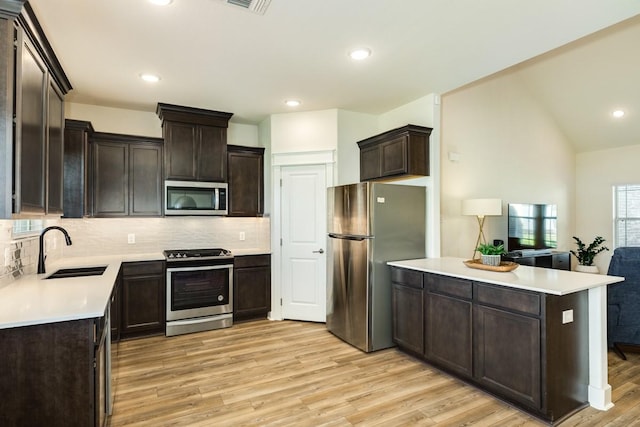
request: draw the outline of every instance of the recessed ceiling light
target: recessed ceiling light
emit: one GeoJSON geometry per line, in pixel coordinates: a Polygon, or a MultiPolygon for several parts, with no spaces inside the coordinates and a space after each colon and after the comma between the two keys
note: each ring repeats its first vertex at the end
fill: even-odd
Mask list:
{"type": "Polygon", "coordinates": [[[160,79],[160,77],[156,75],[147,73],[144,73],[140,75],[140,78],[146,82],[153,83],[157,83],[160,79]]]}
{"type": "Polygon", "coordinates": [[[173,0],[149,0],[150,3],[161,6],[165,6],[171,4],[173,0]]]}
{"type": "Polygon", "coordinates": [[[290,107],[296,107],[300,105],[301,105],[301,101],[293,99],[291,99],[285,101],[285,104],[290,107]]]}
{"type": "Polygon", "coordinates": [[[367,48],[359,48],[349,52],[349,56],[354,60],[363,60],[367,58],[371,55],[371,50],[367,48]]]}
{"type": "Polygon", "coordinates": [[[612,112],[612,116],[616,118],[620,118],[624,116],[625,114],[626,113],[622,110],[616,110],[612,112]]]}

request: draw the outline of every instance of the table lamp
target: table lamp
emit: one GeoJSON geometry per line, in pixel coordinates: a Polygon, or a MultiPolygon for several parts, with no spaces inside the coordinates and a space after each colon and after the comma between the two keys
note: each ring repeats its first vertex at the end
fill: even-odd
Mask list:
{"type": "Polygon", "coordinates": [[[462,215],[467,215],[476,216],[479,227],[479,232],[472,257],[474,260],[477,251],[477,247],[481,244],[486,244],[486,239],[484,235],[483,228],[486,215],[487,216],[502,216],[502,199],[467,199],[462,201],[462,215]]]}

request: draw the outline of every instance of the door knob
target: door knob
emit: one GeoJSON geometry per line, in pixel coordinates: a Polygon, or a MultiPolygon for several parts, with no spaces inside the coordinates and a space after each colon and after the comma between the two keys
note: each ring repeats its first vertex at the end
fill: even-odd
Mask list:
{"type": "Polygon", "coordinates": [[[316,251],[311,251],[314,253],[318,253],[323,254],[324,252],[324,251],[322,248],[316,251]]]}

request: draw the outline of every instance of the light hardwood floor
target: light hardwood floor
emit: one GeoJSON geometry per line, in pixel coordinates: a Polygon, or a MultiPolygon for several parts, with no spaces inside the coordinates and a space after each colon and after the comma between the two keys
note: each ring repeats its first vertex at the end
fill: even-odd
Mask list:
{"type": "MultiPolygon", "coordinates": [[[[341,341],[327,331],[324,324],[288,321],[272,322],[264,320],[235,325],[231,328],[174,337],[156,337],[120,342],[115,362],[115,401],[110,426],[436,426],[544,426],[534,418],[395,349],[390,349],[366,354],[341,341]]],[[[586,408],[565,421],[561,426],[640,426],[640,354],[629,354],[626,362],[609,353],[609,382],[613,388],[614,408],[606,412],[586,408]]]]}

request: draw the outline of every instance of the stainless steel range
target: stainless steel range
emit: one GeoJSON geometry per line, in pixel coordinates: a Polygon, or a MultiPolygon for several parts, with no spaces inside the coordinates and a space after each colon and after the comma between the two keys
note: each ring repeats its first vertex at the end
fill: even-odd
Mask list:
{"type": "Polygon", "coordinates": [[[166,279],[167,291],[166,306],[167,310],[166,323],[166,336],[170,336],[228,327],[232,326],[233,313],[233,256],[231,252],[224,249],[217,248],[213,249],[177,250],[168,250],[164,251],[166,262],[166,279]]]}

